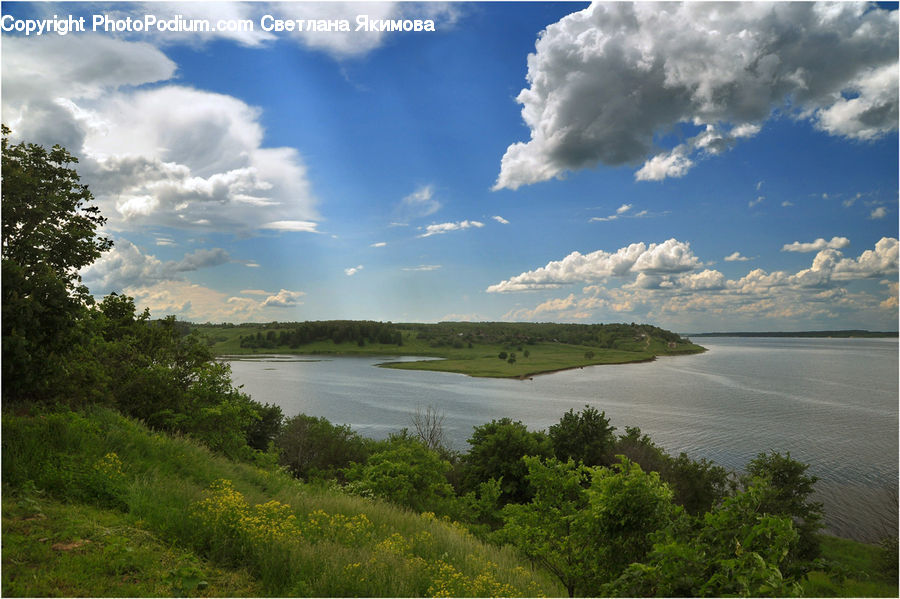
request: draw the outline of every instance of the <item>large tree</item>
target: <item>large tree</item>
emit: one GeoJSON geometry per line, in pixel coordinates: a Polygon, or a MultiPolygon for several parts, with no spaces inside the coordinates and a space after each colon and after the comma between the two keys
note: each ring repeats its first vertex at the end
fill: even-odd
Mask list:
{"type": "Polygon", "coordinates": [[[25,143],[11,144],[9,140],[10,129],[2,126],[2,303],[3,401],[45,397],[57,379],[66,374],[65,359],[77,336],[78,316],[91,299],[77,272],[91,263],[112,246],[112,240],[98,235],[97,231],[105,222],[89,190],[72,167],[78,160],[58,144],[50,150],[35,144],[25,143]]]}

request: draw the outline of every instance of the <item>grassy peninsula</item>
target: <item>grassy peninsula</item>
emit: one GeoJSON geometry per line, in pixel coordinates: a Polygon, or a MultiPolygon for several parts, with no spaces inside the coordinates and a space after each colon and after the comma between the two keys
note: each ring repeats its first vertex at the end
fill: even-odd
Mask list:
{"type": "Polygon", "coordinates": [[[239,355],[270,353],[394,356],[421,356],[433,359],[411,362],[386,362],[381,366],[401,369],[452,372],[478,377],[521,378],[587,366],[650,361],[661,355],[676,355],[703,352],[703,348],[676,334],[651,325],[637,324],[603,324],[591,325],[544,323],[448,322],[433,324],[407,323],[397,324],[366,321],[320,321],[301,323],[194,325],[194,329],[206,339],[212,351],[218,355],[239,355]]]}

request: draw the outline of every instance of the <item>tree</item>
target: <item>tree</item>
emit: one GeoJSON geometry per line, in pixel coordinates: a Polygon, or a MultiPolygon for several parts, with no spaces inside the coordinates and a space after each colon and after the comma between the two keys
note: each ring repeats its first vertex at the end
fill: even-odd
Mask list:
{"type": "Polygon", "coordinates": [[[788,518],[765,513],[764,506],[776,491],[764,481],[757,479],[745,491],[727,499],[693,524],[668,527],[655,535],[653,549],[641,562],[632,563],[619,577],[602,588],[602,594],[612,596],[695,596],[798,596],[801,590],[796,580],[788,572],[789,555],[797,540],[797,533],[788,518]]]}
{"type": "Polygon", "coordinates": [[[334,425],[325,418],[298,414],[285,422],[276,440],[276,445],[280,451],[280,463],[288,468],[295,477],[304,479],[335,476],[344,468],[348,467],[354,462],[364,462],[368,453],[364,440],[347,425],[334,425]]]}
{"type": "Polygon", "coordinates": [[[819,533],[823,525],[823,504],[811,500],[817,477],[806,474],[809,466],[791,458],[789,451],[785,456],[773,451],[769,454],[761,453],[747,465],[747,476],[744,481],[745,486],[751,485],[754,479],[761,478],[768,480],[775,493],[768,495],[761,508],[768,513],[791,518],[799,533],[799,541],[791,556],[801,570],[806,568],[803,562],[809,562],[820,556],[821,552],[819,533]]]}
{"type": "Polygon", "coordinates": [[[570,459],[581,462],[587,466],[608,465],[612,463],[615,444],[614,428],[604,413],[587,404],[584,409],[577,414],[571,409],[563,416],[559,423],[551,426],[548,432],[556,457],[563,461],[570,459]]]}
{"type": "Polygon", "coordinates": [[[636,464],[624,458],[612,467],[586,467],[571,460],[564,462],[552,458],[543,462],[537,458],[524,458],[529,470],[529,480],[535,489],[534,498],[527,504],[509,504],[503,510],[504,526],[501,537],[517,546],[525,555],[541,564],[557,577],[571,595],[599,595],[601,586],[617,578],[631,563],[641,561],[651,549],[650,537],[680,517],[683,512],[672,503],[672,493],[656,473],[646,473],[636,464]]]}
{"type": "Polygon", "coordinates": [[[110,239],[97,236],[96,231],[106,221],[92,203],[93,196],[70,166],[78,160],[58,145],[48,151],[39,145],[23,143],[12,145],[9,141],[10,130],[2,125],[2,280],[2,393],[5,401],[29,398],[47,400],[57,380],[66,376],[66,359],[76,341],[77,322],[90,298],[78,275],[78,270],[90,264],[113,245],[110,239]]]}
{"type": "Polygon", "coordinates": [[[445,417],[444,413],[430,405],[423,410],[419,405],[412,417],[412,423],[415,430],[415,436],[428,448],[439,453],[446,453],[443,423],[445,417]]]}
{"type": "Polygon", "coordinates": [[[446,475],[451,467],[448,462],[413,438],[404,434],[391,437],[385,449],[371,454],[364,464],[354,464],[343,471],[347,479],[356,490],[370,493],[419,512],[430,511],[446,514],[453,510],[455,496],[452,486],[447,482],[446,475]]]}
{"type": "Polygon", "coordinates": [[[523,423],[505,418],[474,427],[473,436],[468,441],[471,450],[464,456],[464,487],[473,491],[479,484],[493,478],[501,481],[501,503],[530,501],[533,493],[526,478],[528,469],[522,459],[525,456],[551,457],[552,451],[549,441],[544,433],[529,431],[523,423]]]}

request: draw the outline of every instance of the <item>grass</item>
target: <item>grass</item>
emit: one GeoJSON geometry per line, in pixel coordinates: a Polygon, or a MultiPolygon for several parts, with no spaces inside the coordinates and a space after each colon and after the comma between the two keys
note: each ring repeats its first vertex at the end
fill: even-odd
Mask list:
{"type": "Polygon", "coordinates": [[[177,594],[311,596],[524,596],[559,595],[562,591],[556,584],[508,550],[484,544],[457,525],[380,502],[344,494],[338,490],[303,485],[285,473],[233,463],[186,439],[157,434],[109,410],[95,409],[85,413],[3,414],[3,595],[42,596],[51,595],[156,596],[177,594]],[[52,549],[58,542],[68,549],[52,549]]]}
{"type": "Polygon", "coordinates": [[[66,597],[89,596],[128,597],[189,596],[252,596],[261,594],[261,587],[246,570],[220,568],[190,551],[175,547],[163,541],[127,514],[83,504],[70,504],[47,498],[33,489],[4,498],[2,514],[3,529],[2,586],[4,596],[59,596],[66,597]]]}
{"type": "Polygon", "coordinates": [[[677,355],[703,352],[705,348],[692,344],[681,344],[671,349],[662,339],[653,338],[627,341],[622,343],[615,349],[547,342],[518,346],[495,344],[475,344],[471,347],[433,346],[416,338],[414,332],[404,332],[404,345],[384,344],[369,344],[362,346],[352,343],[335,344],[331,341],[313,342],[297,348],[281,347],[274,349],[253,349],[240,347],[240,336],[255,334],[258,330],[280,332],[289,328],[221,327],[202,326],[201,331],[210,340],[212,350],[218,355],[287,354],[373,356],[418,356],[442,359],[397,363],[385,363],[380,366],[399,369],[450,372],[477,377],[520,378],[587,366],[631,363],[649,361],[660,355],[677,355]],[[516,359],[513,364],[499,358],[500,352],[515,353],[516,359]],[[527,349],[529,356],[523,355],[527,349]]]}
{"type": "Polygon", "coordinates": [[[881,548],[877,546],[831,536],[822,536],[823,557],[836,568],[836,575],[829,576],[825,571],[813,571],[802,584],[805,597],[900,597],[900,588],[895,574],[892,579],[883,573],[881,548]]]}

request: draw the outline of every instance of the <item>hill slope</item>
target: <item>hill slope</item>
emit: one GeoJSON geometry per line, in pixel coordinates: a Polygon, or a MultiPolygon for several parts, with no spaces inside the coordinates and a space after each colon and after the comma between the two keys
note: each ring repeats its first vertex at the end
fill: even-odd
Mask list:
{"type": "Polygon", "coordinates": [[[380,502],[304,485],[282,472],[239,464],[215,456],[190,440],[156,434],[108,409],[35,416],[4,414],[2,439],[4,544],[3,595],[155,595],[404,596],[533,596],[561,594],[561,589],[506,550],[483,544],[457,525],[380,502]]]}

